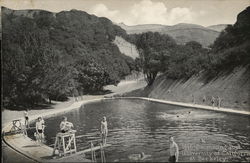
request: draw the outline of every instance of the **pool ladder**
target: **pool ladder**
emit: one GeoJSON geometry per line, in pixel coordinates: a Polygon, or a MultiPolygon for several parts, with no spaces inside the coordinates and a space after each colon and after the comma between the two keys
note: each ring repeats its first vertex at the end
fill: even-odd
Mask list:
{"type": "Polygon", "coordinates": [[[96,157],[95,150],[93,150],[94,146],[91,140],[91,151],[92,161],[93,163],[97,162],[96,159],[96,157]]]}
{"type": "MultiPolygon", "coordinates": [[[[94,146],[92,142],[91,140],[91,150],[92,162],[95,163],[97,162],[96,157],[95,151],[94,148],[93,150],[94,146]]],[[[101,157],[101,161],[102,163],[106,163],[106,160],[104,151],[102,143],[100,143],[100,147],[101,157]]]]}
{"type": "Polygon", "coordinates": [[[106,163],[106,160],[104,150],[102,143],[100,143],[100,147],[101,155],[101,159],[102,163],[106,163]]]}

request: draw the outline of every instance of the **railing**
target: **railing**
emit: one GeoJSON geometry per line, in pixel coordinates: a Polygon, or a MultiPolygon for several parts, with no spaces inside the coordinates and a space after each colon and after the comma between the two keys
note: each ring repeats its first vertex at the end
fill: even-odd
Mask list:
{"type": "MultiPolygon", "coordinates": [[[[92,141],[90,142],[91,148],[91,154],[92,162],[95,163],[97,162],[96,158],[96,154],[94,148],[93,142],[92,141]]],[[[99,142],[100,146],[101,160],[102,163],[106,163],[106,160],[104,151],[103,144],[99,142]]]]}
{"type": "Polygon", "coordinates": [[[106,163],[106,160],[104,150],[102,143],[100,143],[100,146],[101,158],[102,163],[106,163]]]}
{"type": "Polygon", "coordinates": [[[90,142],[91,146],[91,150],[92,162],[95,163],[96,161],[96,157],[95,150],[93,150],[94,146],[92,142],[93,141],[90,142]]]}

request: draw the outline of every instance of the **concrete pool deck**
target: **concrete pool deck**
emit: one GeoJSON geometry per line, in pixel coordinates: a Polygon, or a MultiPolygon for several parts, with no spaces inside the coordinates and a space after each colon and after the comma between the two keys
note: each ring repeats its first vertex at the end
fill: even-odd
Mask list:
{"type": "MultiPolygon", "coordinates": [[[[231,113],[236,114],[246,115],[250,115],[250,112],[247,111],[235,110],[231,108],[220,108],[209,106],[194,104],[186,103],[155,99],[151,98],[139,97],[114,97],[94,96],[90,96],[90,97],[80,101],[76,102],[69,103],[67,107],[63,108],[51,109],[47,111],[30,116],[30,120],[34,120],[39,116],[46,118],[66,113],[67,112],[80,107],[81,105],[92,102],[95,102],[107,99],[138,99],[167,104],[193,108],[209,110],[219,112],[231,113]]],[[[4,139],[5,143],[29,159],[34,161],[35,162],[56,162],[60,160],[61,163],[62,159],[57,159],[59,160],[53,159],[51,158],[52,152],[53,149],[43,144],[38,145],[36,142],[31,139],[20,134],[15,134],[17,135],[5,136],[4,135],[4,139]]],[[[86,159],[81,155],[77,156],[79,157],[66,157],[62,160],[65,162],[87,162],[91,161],[86,159]]],[[[11,126],[11,122],[8,122],[4,124],[3,125],[2,131],[9,131],[11,126]]]]}

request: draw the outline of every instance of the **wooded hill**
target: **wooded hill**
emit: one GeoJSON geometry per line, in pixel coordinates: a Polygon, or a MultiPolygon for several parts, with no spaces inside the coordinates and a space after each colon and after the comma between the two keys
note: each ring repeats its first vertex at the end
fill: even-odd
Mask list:
{"type": "Polygon", "coordinates": [[[116,84],[133,69],[133,59],[121,54],[117,46],[112,43],[116,36],[123,36],[127,33],[118,26],[114,25],[111,21],[106,18],[100,18],[82,11],[74,10],[56,13],[40,10],[13,10],[2,7],[2,30],[3,42],[2,46],[3,72],[3,103],[4,107],[27,106],[43,102],[47,99],[53,99],[57,100],[64,99],[68,96],[98,92],[102,91],[103,86],[109,84],[116,84]]]}

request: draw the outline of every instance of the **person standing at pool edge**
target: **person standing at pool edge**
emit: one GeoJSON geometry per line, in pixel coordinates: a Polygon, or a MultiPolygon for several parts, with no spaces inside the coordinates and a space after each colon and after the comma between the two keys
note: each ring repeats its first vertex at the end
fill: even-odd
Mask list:
{"type": "Polygon", "coordinates": [[[44,138],[44,122],[43,122],[41,117],[39,117],[36,123],[36,133],[38,140],[36,141],[40,142],[43,142],[44,138]]]}
{"type": "Polygon", "coordinates": [[[108,135],[108,131],[106,117],[104,116],[102,121],[101,122],[101,136],[103,145],[107,144],[106,143],[107,135],[108,135]]]}
{"type": "Polygon", "coordinates": [[[212,95],[211,101],[213,109],[215,104],[215,99],[212,95]]]}
{"type": "Polygon", "coordinates": [[[25,123],[25,127],[28,128],[29,128],[29,122],[28,109],[25,111],[24,110],[25,123]]]}
{"type": "Polygon", "coordinates": [[[169,137],[170,141],[170,153],[169,162],[172,163],[178,162],[179,154],[179,150],[178,146],[174,140],[173,136],[171,136],[169,137]]]}

